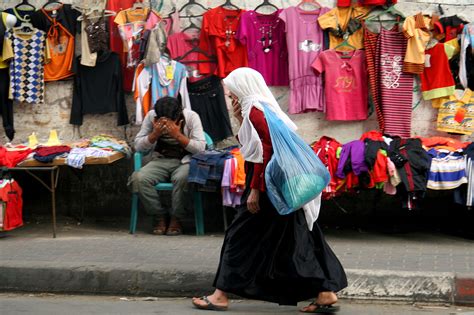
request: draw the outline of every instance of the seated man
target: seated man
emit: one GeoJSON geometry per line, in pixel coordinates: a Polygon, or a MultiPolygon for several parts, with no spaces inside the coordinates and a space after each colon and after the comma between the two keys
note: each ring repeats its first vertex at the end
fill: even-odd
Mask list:
{"type": "Polygon", "coordinates": [[[187,196],[185,191],[189,170],[191,155],[205,150],[206,144],[204,133],[200,118],[197,113],[183,108],[179,100],[171,97],[165,97],[158,100],[153,109],[145,117],[140,130],[135,139],[135,151],[146,153],[152,152],[152,160],[132,176],[133,188],[137,191],[147,213],[153,216],[153,234],[160,235],[178,235],[182,234],[181,220],[185,214],[184,207],[184,201],[187,196]],[[162,206],[159,199],[159,194],[153,186],[161,182],[173,182],[172,201],[172,209],[169,214],[162,206]]]}

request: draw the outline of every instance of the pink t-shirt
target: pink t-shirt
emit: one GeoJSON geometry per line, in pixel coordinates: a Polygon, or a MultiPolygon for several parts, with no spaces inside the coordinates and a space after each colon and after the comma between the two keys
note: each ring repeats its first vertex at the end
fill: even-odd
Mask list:
{"type": "Polygon", "coordinates": [[[271,14],[260,14],[254,11],[247,11],[241,15],[239,27],[236,34],[236,38],[247,47],[249,67],[250,67],[260,72],[269,86],[286,86],[289,84],[288,65],[288,55],[285,34],[285,27],[284,22],[278,17],[282,10],[280,9],[271,14]]]}
{"type": "Polygon", "coordinates": [[[365,52],[362,50],[357,50],[350,52],[349,58],[343,58],[343,53],[331,49],[322,52],[312,65],[313,69],[318,73],[325,73],[326,120],[363,120],[367,119],[368,113],[368,84],[365,52]]]}

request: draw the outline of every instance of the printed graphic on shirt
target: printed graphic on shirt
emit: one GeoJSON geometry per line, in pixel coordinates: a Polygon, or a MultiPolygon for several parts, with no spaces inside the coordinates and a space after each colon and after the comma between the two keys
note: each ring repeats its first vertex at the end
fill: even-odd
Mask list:
{"type": "Polygon", "coordinates": [[[402,71],[403,61],[403,57],[398,55],[382,54],[381,57],[381,81],[384,86],[389,89],[395,89],[400,86],[399,81],[402,71]]]}
{"type": "Polygon", "coordinates": [[[302,41],[298,43],[299,50],[306,52],[316,52],[321,50],[322,46],[320,43],[317,43],[311,40],[307,40],[309,39],[302,41]]]}
{"type": "Polygon", "coordinates": [[[60,35],[58,43],[56,39],[48,39],[48,43],[50,48],[51,57],[54,57],[58,55],[62,55],[66,53],[69,42],[69,37],[67,36],[61,36],[60,35]]]}
{"type": "Polygon", "coordinates": [[[336,83],[333,88],[336,88],[338,92],[343,93],[349,93],[353,91],[353,90],[357,88],[357,86],[355,78],[351,76],[341,76],[336,79],[336,83]]]}
{"type": "Polygon", "coordinates": [[[438,124],[437,129],[441,131],[451,132],[470,135],[474,130],[474,103],[470,102],[471,103],[462,104],[461,102],[453,101],[447,101],[439,107],[438,120],[438,124]]]}

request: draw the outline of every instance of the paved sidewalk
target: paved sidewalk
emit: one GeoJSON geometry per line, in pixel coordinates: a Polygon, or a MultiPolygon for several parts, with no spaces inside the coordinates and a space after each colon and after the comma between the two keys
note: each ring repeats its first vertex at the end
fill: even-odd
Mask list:
{"type": "MultiPolygon", "coordinates": [[[[150,235],[140,231],[135,235],[128,234],[126,222],[102,225],[89,223],[77,227],[72,219],[68,225],[64,220],[59,223],[58,239],[52,239],[49,224],[31,224],[21,229],[4,234],[0,239],[0,291],[10,290],[48,292],[127,294],[149,294],[163,296],[190,295],[209,291],[217,265],[223,235],[208,235],[203,237],[187,236],[170,237],[150,235]]],[[[442,234],[412,233],[393,235],[345,230],[325,230],[326,238],[347,270],[350,285],[341,295],[352,298],[377,298],[399,300],[454,302],[474,303],[474,241],[442,234]]]]}

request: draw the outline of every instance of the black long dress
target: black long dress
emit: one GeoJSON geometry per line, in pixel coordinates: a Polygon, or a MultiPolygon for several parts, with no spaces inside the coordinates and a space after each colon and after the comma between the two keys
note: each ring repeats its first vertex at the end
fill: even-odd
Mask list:
{"type": "MultiPolygon", "coordinates": [[[[279,215],[264,192],[260,192],[260,211],[256,214],[251,214],[244,205],[238,209],[238,214],[227,230],[222,248],[218,270],[214,282],[215,287],[225,292],[235,294],[245,298],[274,302],[283,305],[295,305],[299,302],[317,297],[318,293],[324,291],[339,291],[347,286],[347,280],[343,267],[325,240],[321,230],[316,222],[313,231],[309,231],[302,209],[285,216],[279,215]]],[[[243,200],[248,196],[254,165],[248,162],[246,182],[246,189],[243,200]]]]}

